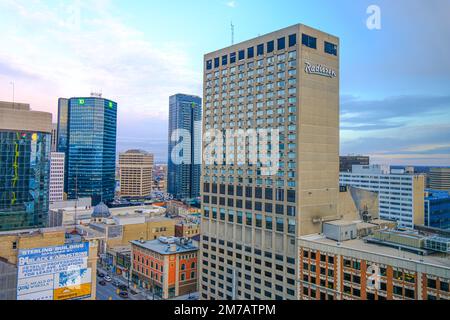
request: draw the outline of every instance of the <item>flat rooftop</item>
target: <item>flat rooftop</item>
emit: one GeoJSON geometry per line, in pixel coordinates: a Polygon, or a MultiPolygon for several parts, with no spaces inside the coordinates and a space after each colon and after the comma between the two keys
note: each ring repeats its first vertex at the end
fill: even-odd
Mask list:
{"type": "Polygon", "coordinates": [[[424,256],[404,251],[400,251],[397,249],[385,246],[368,243],[361,239],[350,240],[338,243],[338,242],[327,238],[323,235],[319,234],[314,234],[298,238],[301,240],[319,244],[326,245],[337,248],[350,249],[362,252],[383,256],[411,261],[423,264],[427,264],[441,267],[450,268],[450,256],[443,254],[435,254],[424,256]]]}
{"type": "Polygon", "coordinates": [[[169,255],[176,254],[193,252],[198,251],[198,247],[195,246],[191,243],[183,245],[180,245],[179,238],[174,238],[176,239],[175,243],[170,244],[161,242],[159,239],[155,240],[142,242],[140,241],[131,241],[131,244],[152,251],[156,252],[162,255],[169,255]],[[176,251],[171,251],[170,249],[171,245],[176,246],[176,251]]]}

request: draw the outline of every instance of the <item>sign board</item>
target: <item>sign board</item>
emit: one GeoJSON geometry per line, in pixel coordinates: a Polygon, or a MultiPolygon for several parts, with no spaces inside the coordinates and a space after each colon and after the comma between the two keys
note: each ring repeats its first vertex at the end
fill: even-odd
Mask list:
{"type": "Polygon", "coordinates": [[[18,258],[18,273],[17,300],[69,300],[87,298],[91,297],[91,270],[87,267],[89,252],[89,242],[83,243],[52,247],[34,249],[20,250],[18,258]]]}
{"type": "Polygon", "coordinates": [[[309,74],[311,74],[323,76],[331,78],[333,78],[337,77],[337,75],[336,71],[329,67],[325,65],[319,64],[313,64],[309,62],[305,61],[305,72],[309,74]]]}

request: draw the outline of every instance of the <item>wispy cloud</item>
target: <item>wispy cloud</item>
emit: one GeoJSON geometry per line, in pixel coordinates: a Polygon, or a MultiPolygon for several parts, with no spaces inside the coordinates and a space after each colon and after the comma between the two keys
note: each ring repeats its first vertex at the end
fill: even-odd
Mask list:
{"type": "MultiPolygon", "coordinates": [[[[167,119],[168,96],[183,91],[196,94],[201,94],[201,73],[193,71],[190,63],[181,46],[170,42],[157,44],[146,38],[144,34],[130,26],[112,13],[114,8],[110,1],[74,1],[69,5],[61,5],[53,8],[45,1],[4,0],[0,5],[0,9],[11,16],[17,23],[12,27],[0,24],[4,31],[7,26],[9,32],[1,33],[2,49],[0,53],[0,83],[8,83],[13,80],[17,82],[17,98],[45,110],[55,113],[58,96],[88,95],[91,90],[102,90],[105,96],[119,102],[119,116],[130,121],[134,118],[167,119]]],[[[10,95],[7,86],[0,85],[0,97],[7,100],[10,95]]]]}
{"type": "Polygon", "coordinates": [[[230,7],[231,8],[235,8],[237,6],[237,2],[235,1],[228,1],[227,3],[226,1],[226,6],[230,7]]]}

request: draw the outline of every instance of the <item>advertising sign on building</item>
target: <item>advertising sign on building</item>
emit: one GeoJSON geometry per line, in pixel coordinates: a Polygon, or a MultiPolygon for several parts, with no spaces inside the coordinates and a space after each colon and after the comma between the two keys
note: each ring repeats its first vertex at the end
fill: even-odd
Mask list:
{"type": "Polygon", "coordinates": [[[18,258],[18,275],[17,300],[68,300],[89,298],[91,295],[91,269],[87,268],[89,252],[89,243],[83,243],[52,247],[34,249],[20,250],[18,258]]]}

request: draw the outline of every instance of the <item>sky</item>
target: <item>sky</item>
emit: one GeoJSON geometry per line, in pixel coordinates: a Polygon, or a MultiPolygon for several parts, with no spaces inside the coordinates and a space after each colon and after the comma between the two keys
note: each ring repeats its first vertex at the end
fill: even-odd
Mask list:
{"type": "Polygon", "coordinates": [[[31,104],[32,109],[51,112],[56,122],[58,97],[88,96],[92,91],[102,92],[104,97],[118,102],[118,151],[140,148],[154,153],[158,162],[167,159],[168,115],[169,96],[178,93],[202,95],[203,54],[231,45],[231,20],[235,26],[235,42],[244,41],[298,23],[302,23],[340,37],[341,125],[341,154],[370,154],[373,163],[405,165],[450,165],[450,40],[450,0],[314,0],[172,0],[168,1],[110,0],[0,0],[0,100],[12,101],[12,81],[15,89],[15,101],[31,104]],[[380,7],[381,29],[367,28],[367,21],[371,14],[366,11],[371,4],[380,7]]]}

